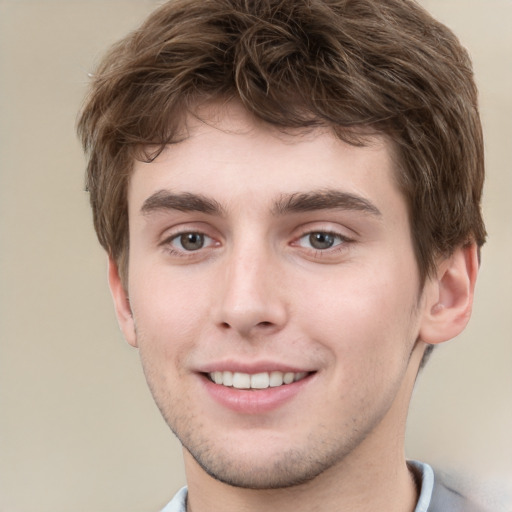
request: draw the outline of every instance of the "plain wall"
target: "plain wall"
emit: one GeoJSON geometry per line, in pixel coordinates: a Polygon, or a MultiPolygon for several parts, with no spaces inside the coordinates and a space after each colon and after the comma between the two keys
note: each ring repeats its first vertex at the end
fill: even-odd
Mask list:
{"type": "MultiPolygon", "coordinates": [[[[95,238],[83,178],[84,160],[73,128],[89,76],[106,47],[137,25],[157,2],[146,0],[0,0],[0,489],[0,512],[68,512],[72,510],[94,512],[157,511],[184,482],[180,447],[164,423],[147,390],[135,350],[124,344],[116,323],[106,281],[106,259],[95,238]]],[[[467,474],[477,483],[512,493],[512,86],[512,0],[423,0],[423,4],[454,30],[471,52],[481,93],[481,110],[486,139],[487,177],[484,208],[490,238],[484,252],[472,321],[464,335],[437,350],[419,380],[412,403],[406,455],[467,474]]]]}

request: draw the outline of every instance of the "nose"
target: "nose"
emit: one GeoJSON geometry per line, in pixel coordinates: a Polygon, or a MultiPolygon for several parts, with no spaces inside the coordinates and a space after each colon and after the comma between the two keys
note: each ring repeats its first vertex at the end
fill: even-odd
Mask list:
{"type": "Polygon", "coordinates": [[[246,250],[234,250],[224,263],[223,283],[220,287],[221,291],[216,308],[217,312],[217,323],[222,329],[235,331],[239,335],[245,338],[256,337],[260,335],[273,333],[282,329],[287,320],[287,308],[284,295],[284,290],[280,282],[281,271],[277,256],[272,254],[272,250],[252,249],[247,247],[246,250]]]}

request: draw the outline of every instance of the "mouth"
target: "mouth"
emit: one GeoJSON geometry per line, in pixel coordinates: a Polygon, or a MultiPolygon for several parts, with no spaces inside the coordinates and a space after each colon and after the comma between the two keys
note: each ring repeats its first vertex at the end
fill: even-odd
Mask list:
{"type": "Polygon", "coordinates": [[[261,372],[253,374],[239,372],[223,371],[215,371],[206,374],[207,378],[214,383],[221,386],[245,390],[259,390],[284,386],[297,382],[304,379],[313,372],[283,372],[279,371],[261,372]]]}

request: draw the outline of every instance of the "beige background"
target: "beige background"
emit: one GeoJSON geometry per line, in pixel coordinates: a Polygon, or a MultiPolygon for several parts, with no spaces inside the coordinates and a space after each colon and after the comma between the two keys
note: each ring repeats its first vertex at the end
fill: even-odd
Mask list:
{"type": "MultiPolygon", "coordinates": [[[[146,0],[85,1],[61,0],[0,0],[0,302],[0,512],[157,511],[184,482],[179,446],[163,423],[146,389],[135,351],[124,344],[117,328],[106,283],[105,258],[95,239],[82,178],[84,161],[73,130],[76,116],[89,73],[106,47],[136,25],[157,2],[146,0]]],[[[485,249],[473,319],[464,336],[438,350],[418,383],[410,415],[407,455],[472,475],[478,483],[512,493],[512,83],[512,0],[423,0],[423,4],[455,30],[472,53],[481,90],[481,107],[486,137],[488,175],[484,205],[490,240],[485,249]]]]}

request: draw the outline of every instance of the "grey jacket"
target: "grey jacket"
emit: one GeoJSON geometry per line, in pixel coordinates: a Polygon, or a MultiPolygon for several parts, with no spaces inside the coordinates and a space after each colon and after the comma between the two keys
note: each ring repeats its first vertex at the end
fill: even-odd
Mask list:
{"type": "Polygon", "coordinates": [[[434,484],[431,501],[427,512],[486,512],[482,507],[469,500],[448,484],[444,482],[437,472],[435,475],[434,484]]]}

